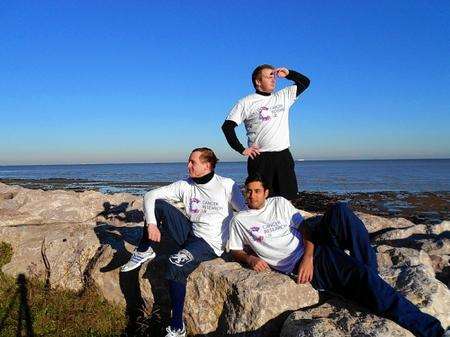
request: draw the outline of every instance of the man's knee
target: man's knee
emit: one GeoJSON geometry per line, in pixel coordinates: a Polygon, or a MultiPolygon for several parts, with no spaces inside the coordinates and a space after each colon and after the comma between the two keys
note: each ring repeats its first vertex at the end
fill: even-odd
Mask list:
{"type": "Polygon", "coordinates": [[[174,254],[169,257],[167,269],[166,274],[166,279],[184,283],[186,283],[186,280],[189,275],[195,268],[195,260],[193,255],[186,249],[183,249],[178,252],[174,254]]]}
{"type": "Polygon", "coordinates": [[[330,210],[334,213],[346,214],[353,213],[353,212],[348,205],[348,203],[346,202],[338,201],[331,206],[330,210]]]}
{"type": "Polygon", "coordinates": [[[166,201],[163,199],[156,199],[155,202],[155,211],[158,210],[165,210],[169,209],[171,205],[166,201]]]}

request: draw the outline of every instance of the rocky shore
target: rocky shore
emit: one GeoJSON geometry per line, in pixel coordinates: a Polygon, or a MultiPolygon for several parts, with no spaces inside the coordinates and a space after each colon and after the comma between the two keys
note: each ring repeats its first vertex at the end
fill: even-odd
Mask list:
{"type": "MultiPolygon", "coordinates": [[[[3,272],[15,277],[19,273],[44,280],[50,287],[82,291],[88,287],[95,287],[109,301],[128,310],[130,330],[140,327],[152,328],[152,321],[167,315],[167,294],[162,277],[165,257],[168,251],[167,244],[159,247],[157,260],[131,273],[120,274],[118,268],[127,261],[142,232],[142,198],[131,194],[122,193],[106,195],[96,191],[41,190],[0,183],[0,240],[9,243],[14,248],[11,262],[3,267],[3,272]]],[[[186,324],[191,335],[215,336],[376,336],[412,336],[409,332],[388,320],[377,317],[351,304],[333,298],[323,299],[310,285],[297,285],[289,277],[273,272],[255,273],[224,257],[203,264],[189,277],[185,313],[186,324]]],[[[369,214],[366,209],[355,204],[361,218],[369,231],[376,250],[382,277],[424,311],[438,318],[444,327],[450,326],[450,220],[421,222],[418,216],[414,222],[404,218],[390,218],[369,214]]],[[[303,212],[307,218],[321,211],[333,198],[326,199],[318,195],[315,202],[299,199],[296,204],[312,212],[303,212]]]]}

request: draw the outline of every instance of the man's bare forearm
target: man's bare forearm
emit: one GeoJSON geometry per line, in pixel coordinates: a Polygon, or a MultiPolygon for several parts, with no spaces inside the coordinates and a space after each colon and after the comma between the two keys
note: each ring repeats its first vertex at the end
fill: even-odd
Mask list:
{"type": "Polygon", "coordinates": [[[314,253],[314,245],[312,241],[311,240],[311,234],[309,230],[306,226],[304,226],[304,225],[300,227],[300,231],[302,235],[304,243],[304,257],[312,257],[314,253]]]}
{"type": "Polygon", "coordinates": [[[236,261],[240,263],[245,264],[248,266],[250,266],[250,255],[246,253],[242,250],[231,250],[231,253],[233,257],[236,261]]]}

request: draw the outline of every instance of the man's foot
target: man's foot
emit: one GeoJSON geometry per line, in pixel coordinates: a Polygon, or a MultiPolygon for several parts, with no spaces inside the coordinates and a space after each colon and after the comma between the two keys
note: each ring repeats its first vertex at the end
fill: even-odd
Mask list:
{"type": "Polygon", "coordinates": [[[449,326],[442,336],[443,337],[450,337],[450,328],[449,326]]]}
{"type": "Polygon", "coordinates": [[[166,328],[166,331],[167,333],[165,337],[186,337],[186,330],[184,325],[183,323],[183,328],[178,330],[172,330],[172,328],[170,326],[166,328]]]}
{"type": "Polygon", "coordinates": [[[139,252],[137,249],[135,249],[130,259],[126,264],[121,267],[120,271],[123,272],[127,272],[135,269],[142,265],[144,263],[155,258],[156,254],[150,246],[147,251],[143,252],[139,252]]]}

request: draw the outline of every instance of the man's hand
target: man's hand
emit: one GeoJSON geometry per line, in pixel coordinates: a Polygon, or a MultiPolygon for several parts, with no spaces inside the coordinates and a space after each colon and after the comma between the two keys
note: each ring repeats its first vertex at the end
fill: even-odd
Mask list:
{"type": "Polygon", "coordinates": [[[245,149],[242,153],[243,155],[251,158],[254,159],[260,154],[259,148],[255,145],[252,145],[252,146],[245,149]]]}
{"type": "Polygon", "coordinates": [[[254,256],[248,256],[247,264],[254,270],[258,272],[260,272],[269,269],[269,266],[265,261],[258,257],[254,256]]]}
{"type": "Polygon", "coordinates": [[[289,70],[286,68],[282,67],[280,68],[276,68],[274,71],[275,75],[282,78],[286,77],[289,73],[289,70]]]}
{"type": "Polygon", "coordinates": [[[157,225],[155,224],[149,224],[148,227],[148,238],[152,241],[156,242],[160,242],[161,238],[161,233],[157,227],[157,225]]]}
{"type": "Polygon", "coordinates": [[[298,283],[302,284],[311,282],[313,275],[313,256],[306,256],[304,255],[301,262],[300,263],[298,270],[297,283],[298,283]]]}

